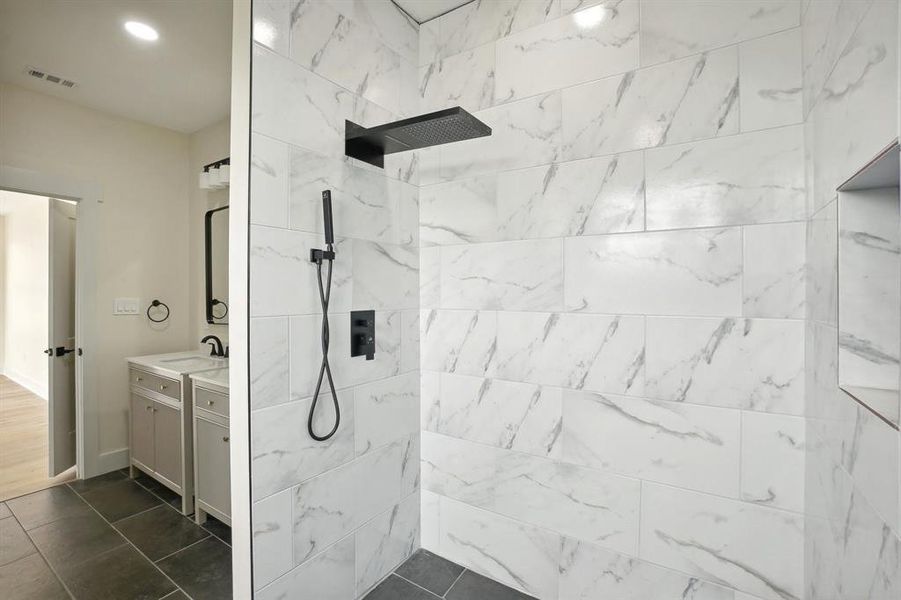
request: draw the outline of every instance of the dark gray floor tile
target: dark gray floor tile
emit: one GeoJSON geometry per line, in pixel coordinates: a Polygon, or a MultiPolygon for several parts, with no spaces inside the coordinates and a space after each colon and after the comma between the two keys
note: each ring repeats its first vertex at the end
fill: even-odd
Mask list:
{"type": "Polygon", "coordinates": [[[7,501],[8,507],[27,531],[66,517],[93,513],[89,506],[73,491],[64,485],[43,490],[7,501]]]}
{"type": "Polygon", "coordinates": [[[365,596],[365,600],[437,600],[439,597],[397,576],[392,574],[365,596]]]}
{"type": "Polygon", "coordinates": [[[5,502],[0,502],[0,519],[2,519],[11,516],[11,512],[7,506],[5,502]]]}
{"type": "Polygon", "coordinates": [[[36,553],[35,548],[25,531],[19,524],[14,517],[10,516],[0,520],[0,566],[14,562],[29,555],[36,553]]]}
{"type": "Polygon", "coordinates": [[[232,597],[231,553],[231,549],[218,539],[210,537],[179,552],[157,563],[160,568],[187,594],[195,600],[225,600],[232,597]]]}
{"type": "Polygon", "coordinates": [[[181,590],[177,590],[160,600],[190,600],[181,590]]]}
{"type": "Polygon", "coordinates": [[[82,493],[82,498],[101,514],[105,518],[111,522],[117,521],[144,511],[161,504],[161,500],[132,480],[122,480],[105,486],[82,493]]]}
{"type": "Polygon", "coordinates": [[[55,570],[78,564],[95,557],[114,548],[126,545],[124,538],[99,516],[93,512],[67,517],[29,531],[30,538],[55,570]]]}
{"type": "Polygon", "coordinates": [[[123,473],[121,469],[87,479],[77,480],[67,484],[80,493],[98,489],[127,478],[127,470],[123,473]]]}
{"type": "Polygon", "coordinates": [[[451,588],[444,598],[448,600],[535,600],[533,597],[515,590],[493,580],[467,570],[451,588]]]}
{"type": "Polygon", "coordinates": [[[133,481],[138,482],[141,486],[160,498],[164,502],[176,508],[181,509],[182,497],[154,479],[142,473],[133,481]]]}
{"type": "Polygon", "coordinates": [[[60,576],[77,600],[158,600],[176,589],[175,585],[149,561],[133,548],[127,545],[98,555],[76,567],[60,571],[60,576]]]}
{"type": "Polygon", "coordinates": [[[396,569],[396,573],[402,577],[440,596],[444,595],[461,574],[464,569],[463,567],[425,550],[417,550],[406,562],[396,569]]]}
{"type": "Polygon", "coordinates": [[[113,525],[142,552],[154,562],[209,536],[208,532],[168,506],[160,506],[117,522],[113,525]]]}
{"type": "Polygon", "coordinates": [[[35,553],[10,564],[0,567],[0,598],[15,600],[68,600],[70,597],[61,584],[40,555],[35,553]]]}
{"type": "Polygon", "coordinates": [[[202,527],[223,541],[227,544],[231,545],[231,527],[214,518],[214,517],[208,516],[206,521],[202,527]]]}

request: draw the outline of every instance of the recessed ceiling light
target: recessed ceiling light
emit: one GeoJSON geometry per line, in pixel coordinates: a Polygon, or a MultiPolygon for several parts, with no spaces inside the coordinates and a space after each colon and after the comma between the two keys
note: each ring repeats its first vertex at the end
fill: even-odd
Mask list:
{"type": "Polygon", "coordinates": [[[136,21],[129,21],[124,24],[125,29],[133,36],[146,41],[156,41],[159,37],[158,32],[152,27],[144,23],[136,21]]]}

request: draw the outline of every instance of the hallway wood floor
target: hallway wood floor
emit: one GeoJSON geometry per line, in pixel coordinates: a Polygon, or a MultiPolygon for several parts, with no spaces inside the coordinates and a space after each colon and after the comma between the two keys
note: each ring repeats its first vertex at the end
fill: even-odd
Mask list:
{"type": "Polygon", "coordinates": [[[74,468],[54,478],[48,478],[48,411],[47,402],[4,376],[0,376],[0,501],[19,496],[74,479],[74,468]]]}

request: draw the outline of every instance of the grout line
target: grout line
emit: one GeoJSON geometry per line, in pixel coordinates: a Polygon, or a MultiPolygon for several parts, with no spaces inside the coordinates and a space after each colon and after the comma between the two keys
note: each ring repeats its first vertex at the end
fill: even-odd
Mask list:
{"type": "MultiPolygon", "coordinates": [[[[438,596],[429,590],[420,585],[413,581],[408,579],[397,573],[396,569],[395,571],[390,572],[389,577],[393,575],[406,582],[418,588],[423,590],[431,596],[438,598],[442,598],[445,596],[438,596]]],[[[407,562],[405,560],[398,568],[407,562]]]]}
{"type": "Polygon", "coordinates": [[[460,573],[454,581],[450,586],[442,597],[442,598],[446,598],[449,593],[460,580],[467,570],[467,568],[463,567],[460,573]]]}
{"type": "Polygon", "coordinates": [[[185,550],[202,542],[206,541],[210,538],[215,536],[204,530],[207,534],[207,536],[173,552],[162,557],[153,562],[156,564],[165,560],[185,550]]]}
{"type": "MultiPolygon", "coordinates": [[[[9,508],[11,517],[15,520],[17,524],[25,534],[29,541],[35,549],[37,555],[41,557],[42,560],[48,569],[69,597],[75,599],[74,595],[47,558],[32,538],[29,531],[24,528],[12,510],[9,508]]],[[[9,563],[10,565],[19,561],[14,561],[13,563],[9,563]]],[[[21,558],[27,558],[26,556],[21,558]]],[[[79,497],[79,499],[84,500],[79,497]]]]}

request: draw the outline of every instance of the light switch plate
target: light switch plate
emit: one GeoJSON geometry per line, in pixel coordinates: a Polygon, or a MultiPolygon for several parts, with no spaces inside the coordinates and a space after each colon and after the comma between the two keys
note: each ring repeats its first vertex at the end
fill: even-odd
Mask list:
{"type": "Polygon", "coordinates": [[[114,299],[114,315],[138,315],[140,311],[139,306],[139,298],[123,297],[114,299]]]}

